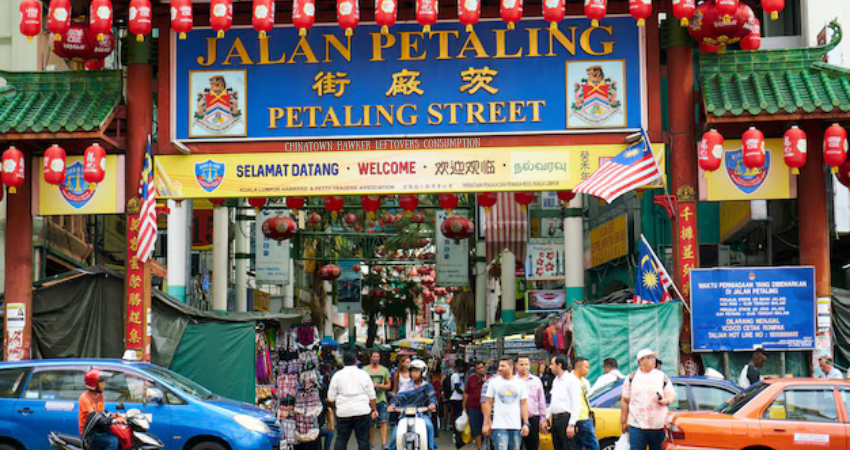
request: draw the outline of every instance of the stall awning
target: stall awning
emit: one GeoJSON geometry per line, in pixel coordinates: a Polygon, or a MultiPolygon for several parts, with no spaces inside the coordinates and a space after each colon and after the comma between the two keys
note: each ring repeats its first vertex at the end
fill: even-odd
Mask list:
{"type": "Polygon", "coordinates": [[[491,337],[494,339],[513,335],[533,333],[537,328],[548,324],[550,320],[550,315],[540,317],[535,316],[524,318],[512,323],[496,323],[492,325],[491,337]]]}

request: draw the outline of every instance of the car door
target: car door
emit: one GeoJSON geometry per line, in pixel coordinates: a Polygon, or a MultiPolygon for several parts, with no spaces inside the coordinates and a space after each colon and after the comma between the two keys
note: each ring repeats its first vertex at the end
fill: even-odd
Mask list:
{"type": "Polygon", "coordinates": [[[691,408],[690,404],[691,404],[688,393],[688,385],[685,383],[677,381],[673,381],[673,383],[676,395],[676,401],[669,405],[668,410],[672,412],[677,411],[689,411],[691,408]]]}
{"type": "Polygon", "coordinates": [[[85,391],[84,376],[87,367],[53,367],[34,371],[21,396],[16,402],[13,412],[16,438],[20,440],[28,450],[50,448],[47,437],[51,431],[78,436],[78,416],[77,399],[85,391]]]}
{"type": "Polygon", "coordinates": [[[843,403],[845,415],[845,420],[844,425],[845,431],[847,438],[847,449],[850,450],[850,388],[841,386],[839,386],[839,394],[843,403]]]}
{"type": "Polygon", "coordinates": [[[692,410],[699,411],[713,411],[736,394],[734,390],[723,386],[707,384],[691,383],[691,392],[694,403],[692,410]]]}
{"type": "Polygon", "coordinates": [[[0,370],[0,438],[5,437],[10,437],[17,434],[17,430],[14,422],[15,414],[15,406],[29,378],[30,370],[28,367],[20,367],[16,368],[9,368],[0,370]]]}
{"type": "Polygon", "coordinates": [[[847,450],[847,435],[844,423],[839,422],[837,402],[839,398],[833,386],[794,386],[785,388],[765,409],[760,420],[760,424],[765,441],[774,448],[815,449],[829,448],[839,450],[847,450]]]}
{"type": "Polygon", "coordinates": [[[146,400],[146,392],[148,387],[157,387],[155,382],[143,374],[130,371],[101,368],[101,370],[112,375],[106,381],[106,386],[104,390],[104,407],[107,412],[120,412],[125,413],[132,409],[137,409],[147,416],[151,424],[150,432],[159,438],[165,445],[164,450],[169,450],[171,440],[171,426],[170,407],[164,402],[151,402],[146,400]],[[117,407],[119,402],[123,403],[124,411],[119,411],[117,407]]]}

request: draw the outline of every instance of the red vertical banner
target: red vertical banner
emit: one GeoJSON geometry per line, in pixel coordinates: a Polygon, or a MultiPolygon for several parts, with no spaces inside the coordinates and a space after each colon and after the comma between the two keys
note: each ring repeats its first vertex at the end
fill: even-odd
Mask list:
{"type": "MultiPolygon", "coordinates": [[[[697,205],[693,188],[686,185],[678,189],[676,208],[677,216],[674,240],[677,244],[676,251],[675,280],[678,280],[684,302],[688,305],[690,304],[691,279],[691,270],[698,267],[699,242],[698,235],[697,205]]],[[[687,307],[683,311],[683,320],[680,340],[681,348],[680,360],[685,375],[695,376],[701,373],[699,358],[692,353],[691,340],[691,318],[687,307]]]]}
{"type": "Polygon", "coordinates": [[[125,349],[130,350],[135,350],[141,360],[150,361],[151,357],[151,341],[149,321],[151,313],[150,300],[149,275],[149,264],[141,263],[136,255],[138,248],[140,221],[139,214],[127,214],[127,239],[126,292],[125,349]]]}

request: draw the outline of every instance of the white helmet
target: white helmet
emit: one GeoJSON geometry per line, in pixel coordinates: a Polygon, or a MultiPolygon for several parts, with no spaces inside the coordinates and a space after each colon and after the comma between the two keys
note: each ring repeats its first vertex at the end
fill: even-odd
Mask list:
{"type": "Polygon", "coordinates": [[[427,365],[423,360],[419,359],[416,360],[412,361],[410,364],[409,369],[416,369],[421,371],[421,375],[424,379],[427,373],[427,365]]]}

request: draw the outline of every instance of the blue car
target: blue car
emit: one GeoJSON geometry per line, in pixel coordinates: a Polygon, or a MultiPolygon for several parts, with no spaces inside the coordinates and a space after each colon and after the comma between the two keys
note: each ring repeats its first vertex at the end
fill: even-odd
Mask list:
{"type": "Polygon", "coordinates": [[[85,389],[84,374],[89,370],[95,368],[112,375],[106,382],[104,408],[109,412],[116,412],[120,402],[125,409],[139,409],[151,419],[151,432],[164,443],[164,450],[276,450],[280,447],[281,427],[275,416],[252,405],[222,398],[190,380],[172,371],[149,363],[95,359],[64,359],[0,363],[0,450],[30,450],[51,449],[47,437],[51,431],[79,436],[77,400],[85,389]],[[151,398],[145,398],[152,393],[157,394],[151,398]]]}
{"type": "MultiPolygon", "coordinates": [[[[741,391],[740,387],[729,381],[703,377],[669,377],[676,391],[677,401],[669,407],[670,411],[694,411],[705,410],[712,411],[718,406],[741,391]]],[[[594,392],[589,399],[590,406],[594,408],[619,408],[622,394],[623,379],[600,388],[599,392],[594,392]]]]}

